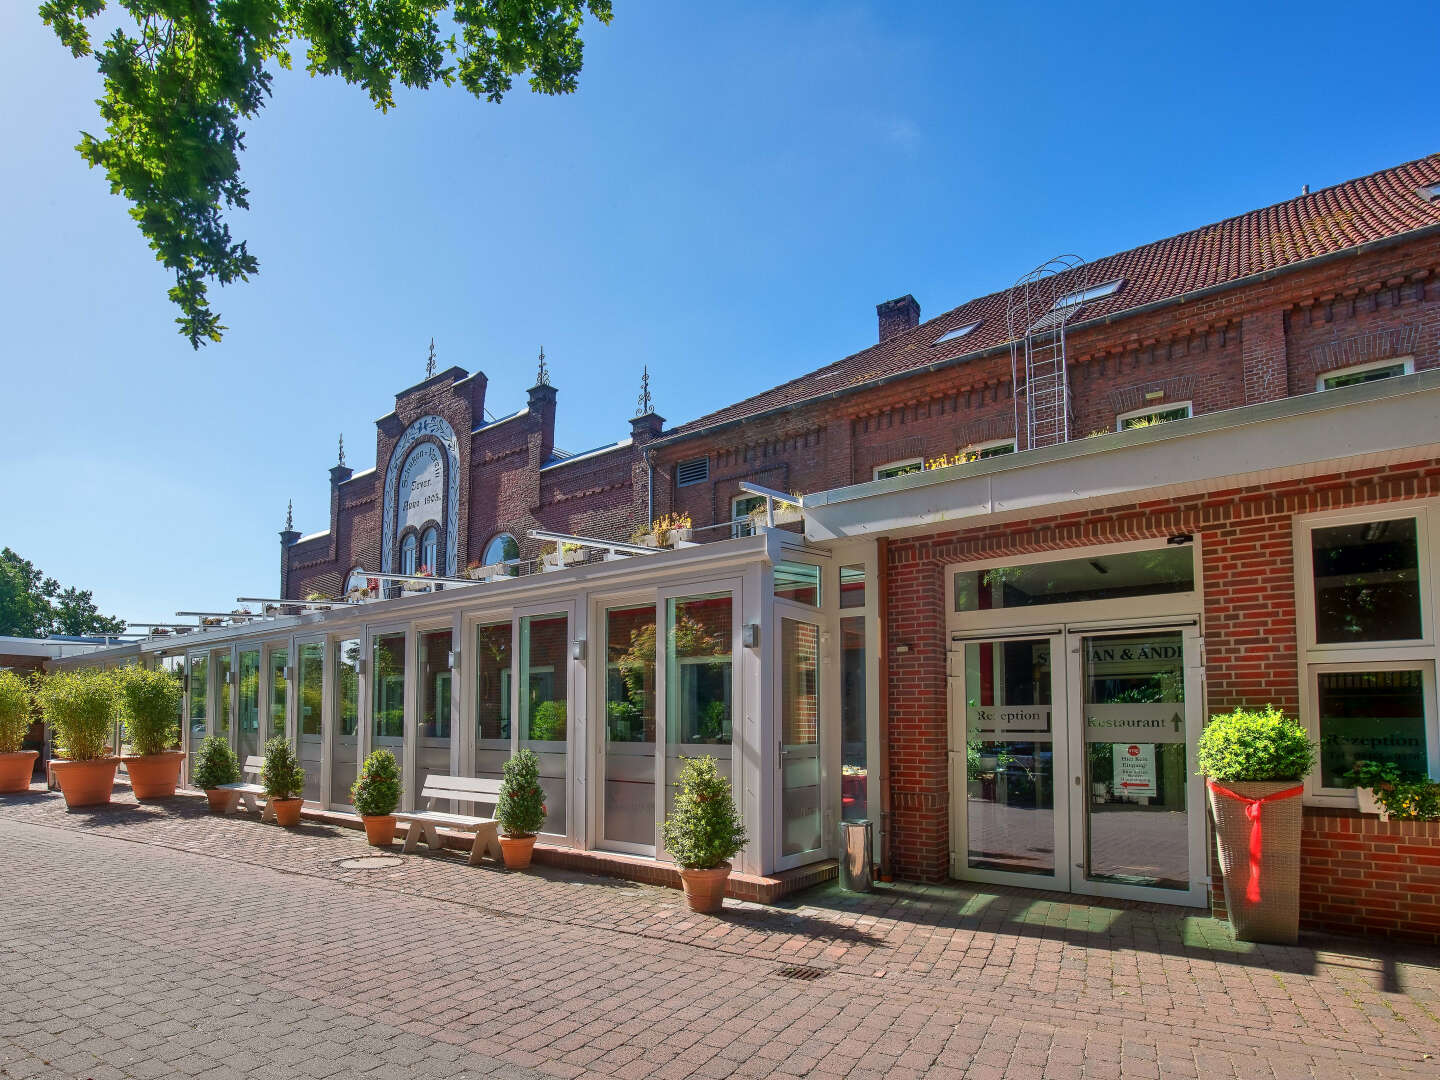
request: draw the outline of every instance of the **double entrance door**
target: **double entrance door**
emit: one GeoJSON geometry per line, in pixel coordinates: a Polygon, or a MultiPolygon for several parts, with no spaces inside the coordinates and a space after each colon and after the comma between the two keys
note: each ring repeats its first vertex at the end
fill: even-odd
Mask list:
{"type": "Polygon", "coordinates": [[[1200,906],[1206,902],[1202,787],[1196,770],[1195,741],[1201,726],[1201,641],[1192,622],[1151,626],[1051,626],[983,636],[952,635],[948,660],[952,877],[1090,894],[1200,906]]]}

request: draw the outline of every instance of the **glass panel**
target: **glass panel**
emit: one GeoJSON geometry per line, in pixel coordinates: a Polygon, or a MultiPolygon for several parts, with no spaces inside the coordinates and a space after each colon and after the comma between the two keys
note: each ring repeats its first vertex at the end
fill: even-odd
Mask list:
{"type": "Polygon", "coordinates": [[[1083,685],[1086,755],[1086,870],[1088,879],[1180,890],[1189,886],[1185,702],[1183,637],[1179,632],[1082,638],[1083,685]]]}
{"type": "Polygon", "coordinates": [[[321,781],[323,716],[322,712],[325,646],[322,642],[310,642],[299,645],[298,700],[298,753],[305,772],[303,796],[307,801],[318,802],[322,795],[321,781]]]}
{"type": "Polygon", "coordinates": [[[864,565],[853,565],[840,567],[840,595],[839,606],[843,609],[864,607],[866,598],[866,581],[864,565]]]}
{"type": "Polygon", "coordinates": [[[680,756],[695,757],[708,754],[716,758],[719,773],[731,779],[732,699],[732,597],[730,592],[697,597],[668,599],[666,609],[667,745],[665,811],[673,804],[676,778],[682,766],[680,756]]]}
{"type": "Polygon", "coordinates": [[[544,832],[562,835],[566,833],[567,721],[568,616],[563,614],[524,617],[520,621],[520,736],[521,746],[533,750],[540,759],[541,785],[545,796],[546,818],[544,832]]]}
{"type": "Polygon", "coordinates": [[[1190,418],[1190,405],[1183,405],[1175,408],[1159,410],[1139,415],[1126,417],[1120,423],[1120,430],[1127,430],[1152,426],[1161,423],[1190,418]]]}
{"type": "Polygon", "coordinates": [[[1045,605],[1188,592],[1194,589],[1193,548],[1186,545],[1166,548],[982,570],[958,572],[955,578],[955,610],[960,612],[1045,605]]]}
{"type": "Polygon", "coordinates": [[[1390,761],[1417,777],[1428,775],[1428,755],[1425,728],[1424,673],[1421,668],[1400,670],[1323,672],[1318,674],[1317,710],[1320,724],[1322,785],[1328,787],[1344,787],[1341,778],[1357,760],[1390,761]]]}
{"type": "Polygon", "coordinates": [[[274,649],[269,653],[270,674],[269,697],[269,725],[264,738],[287,734],[287,711],[288,681],[286,675],[286,668],[288,664],[288,649],[274,649]]]}
{"type": "Polygon", "coordinates": [[[821,782],[819,688],[819,628],[812,624],[782,617],[780,623],[782,802],[781,855],[794,855],[822,847],[821,782]]]}
{"type": "Polygon", "coordinates": [[[1051,876],[1056,870],[1052,656],[1049,638],[969,643],[964,646],[966,710],[967,802],[967,864],[969,868],[1051,876]]]}
{"type": "Polygon", "coordinates": [[[371,750],[389,748],[403,772],[404,766],[406,648],[406,633],[398,632],[374,636],[372,643],[371,679],[372,685],[372,727],[371,750]]]}
{"type": "Polygon", "coordinates": [[[764,496],[743,496],[732,499],[732,523],[731,534],[733,538],[752,534],[755,530],[755,519],[751,517],[752,513],[763,508],[765,501],[764,496]]]}
{"type": "Polygon", "coordinates": [[[1312,529],[1316,638],[1318,643],[1338,643],[1417,639],[1422,637],[1420,603],[1416,518],[1406,518],[1312,529]]]}
{"type": "Polygon", "coordinates": [[[476,634],[475,664],[476,718],[476,752],[475,775],[482,778],[501,779],[503,766],[511,751],[511,716],[512,638],[511,623],[507,621],[477,626],[476,634]]]}
{"type": "Polygon", "coordinates": [[[840,620],[841,664],[842,820],[862,820],[868,818],[868,796],[865,621],[863,617],[851,617],[840,620]]]}
{"type": "Polygon", "coordinates": [[[655,775],[656,610],[654,604],[609,610],[606,614],[606,730],[603,835],[606,840],[653,848],[656,828],[655,775]]]}
{"type": "Polygon", "coordinates": [[[789,600],[814,607],[820,607],[821,601],[820,566],[788,562],[781,562],[774,566],[774,594],[777,598],[789,600]]]}
{"type": "Polygon", "coordinates": [[[432,774],[444,776],[451,774],[452,696],[452,674],[450,664],[450,651],[452,647],[452,630],[423,631],[419,644],[419,730],[413,789],[417,800],[427,778],[432,774]]]}
{"type": "Polygon", "coordinates": [[[881,467],[876,469],[874,475],[876,480],[883,480],[922,471],[923,463],[918,460],[881,467]]]}
{"type": "MultiPolygon", "coordinates": [[[[231,667],[231,656],[228,650],[211,654],[216,667],[216,682],[219,694],[219,704],[214,717],[214,732],[229,739],[232,701],[232,687],[230,683],[231,667]]],[[[235,745],[232,739],[232,750],[235,745]]]]}
{"type": "Polygon", "coordinates": [[[198,758],[198,752],[207,732],[208,675],[209,668],[207,656],[191,657],[190,665],[189,686],[190,716],[189,733],[190,752],[189,769],[192,777],[198,758]]]}
{"type": "Polygon", "coordinates": [[[358,729],[359,723],[359,662],[362,656],[362,643],[358,638],[339,641],[336,651],[336,684],[334,696],[335,721],[331,726],[331,781],[330,804],[334,806],[349,806],[351,802],[350,790],[358,775],[359,749],[358,729]]]}
{"type": "Polygon", "coordinates": [[[260,651],[256,649],[239,652],[238,675],[237,756],[242,767],[247,757],[260,755],[260,699],[259,695],[260,651]]]}

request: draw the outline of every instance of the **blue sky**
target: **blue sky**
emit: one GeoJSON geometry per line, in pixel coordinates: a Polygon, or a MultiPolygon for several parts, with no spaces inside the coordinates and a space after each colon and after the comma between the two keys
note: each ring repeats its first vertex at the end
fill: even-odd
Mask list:
{"type": "Polygon", "coordinates": [[[132,619],[165,618],[179,608],[229,607],[236,595],[271,595],[278,586],[278,538],[288,498],[304,532],[327,526],[328,470],[342,431],[352,467],[374,463],[374,420],[391,409],[394,392],[421,379],[431,336],[441,362],[487,372],[493,413],[520,407],[543,343],[560,397],[559,445],[578,451],[624,436],[644,363],[650,366],[658,410],[676,424],[872,344],[876,302],[913,292],[927,317],[1000,287],[1061,251],[1098,257],[1440,149],[1435,113],[1391,87],[1383,70],[1401,32],[1413,43],[1440,40],[1440,9],[1411,8],[1404,24],[1357,18],[1352,5],[1294,4],[1187,6],[734,3],[705,5],[619,0],[611,27],[590,26],[579,94],[542,99],[520,89],[498,107],[453,90],[405,93],[387,116],[342,82],[280,72],[271,104],[246,130],[251,209],[232,220],[262,264],[258,278],[211,294],[229,329],[224,342],[195,353],[175,331],[166,278],[105,181],[72,151],[80,129],[98,130],[94,66],[63,51],[26,2],[0,5],[0,198],[7,209],[0,268],[6,420],[0,427],[0,539],[67,583],[93,588],[103,609],[132,619]]]}

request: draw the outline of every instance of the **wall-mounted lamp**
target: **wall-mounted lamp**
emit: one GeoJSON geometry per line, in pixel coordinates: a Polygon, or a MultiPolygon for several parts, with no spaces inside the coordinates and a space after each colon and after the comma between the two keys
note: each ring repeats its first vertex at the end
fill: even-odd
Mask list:
{"type": "Polygon", "coordinates": [[[225,672],[225,683],[228,685],[233,685],[235,681],[235,672],[232,670],[225,672]]]}
{"type": "Polygon", "coordinates": [[[749,648],[755,648],[759,647],[761,638],[761,626],[757,623],[746,623],[741,626],[742,634],[742,646],[749,648]]]}
{"type": "Polygon", "coordinates": [[[452,649],[448,651],[447,658],[448,665],[452,670],[460,668],[460,650],[452,649]]]}
{"type": "Polygon", "coordinates": [[[295,678],[295,665],[287,665],[284,669],[284,675],[287,682],[293,681],[295,678]]]}
{"type": "Polygon", "coordinates": [[[586,642],[583,638],[572,641],[570,654],[572,660],[579,661],[584,661],[586,656],[586,642]]]}
{"type": "Polygon", "coordinates": [[[1188,533],[1170,535],[1167,539],[1167,544],[1174,546],[1180,546],[1189,544],[1193,542],[1193,535],[1188,533]]]}
{"type": "Polygon", "coordinates": [[[895,645],[895,652],[898,654],[906,654],[911,651],[911,647],[909,643],[901,642],[895,645]]]}
{"type": "Polygon", "coordinates": [[[366,673],[366,659],[362,657],[355,660],[355,667],[357,675],[363,677],[366,673]]]}

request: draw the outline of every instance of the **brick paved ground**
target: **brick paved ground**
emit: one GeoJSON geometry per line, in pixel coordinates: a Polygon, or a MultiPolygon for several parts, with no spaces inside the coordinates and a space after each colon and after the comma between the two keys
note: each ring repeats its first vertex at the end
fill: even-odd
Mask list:
{"type": "Polygon", "coordinates": [[[459,855],[405,857],[388,870],[342,869],[339,860],[369,853],[359,834],[316,824],[287,832],[249,817],[213,818],[193,796],[142,808],[123,795],[107,810],[67,813],[58,796],[36,793],[0,802],[0,1076],[146,1077],[153,1076],[533,1076],[703,1078],[786,1076],[876,1078],[1319,1077],[1440,1075],[1440,953],[1355,941],[1307,939],[1301,948],[1235,946],[1223,925],[1174,907],[1072,903],[1059,896],[1005,890],[895,885],[866,898],[818,889],[779,909],[730,904],[721,919],[689,915],[676,892],[543,869],[521,874],[467,866],[459,855]],[[779,967],[801,964],[825,971],[811,982],[778,977],[779,967]]]}

